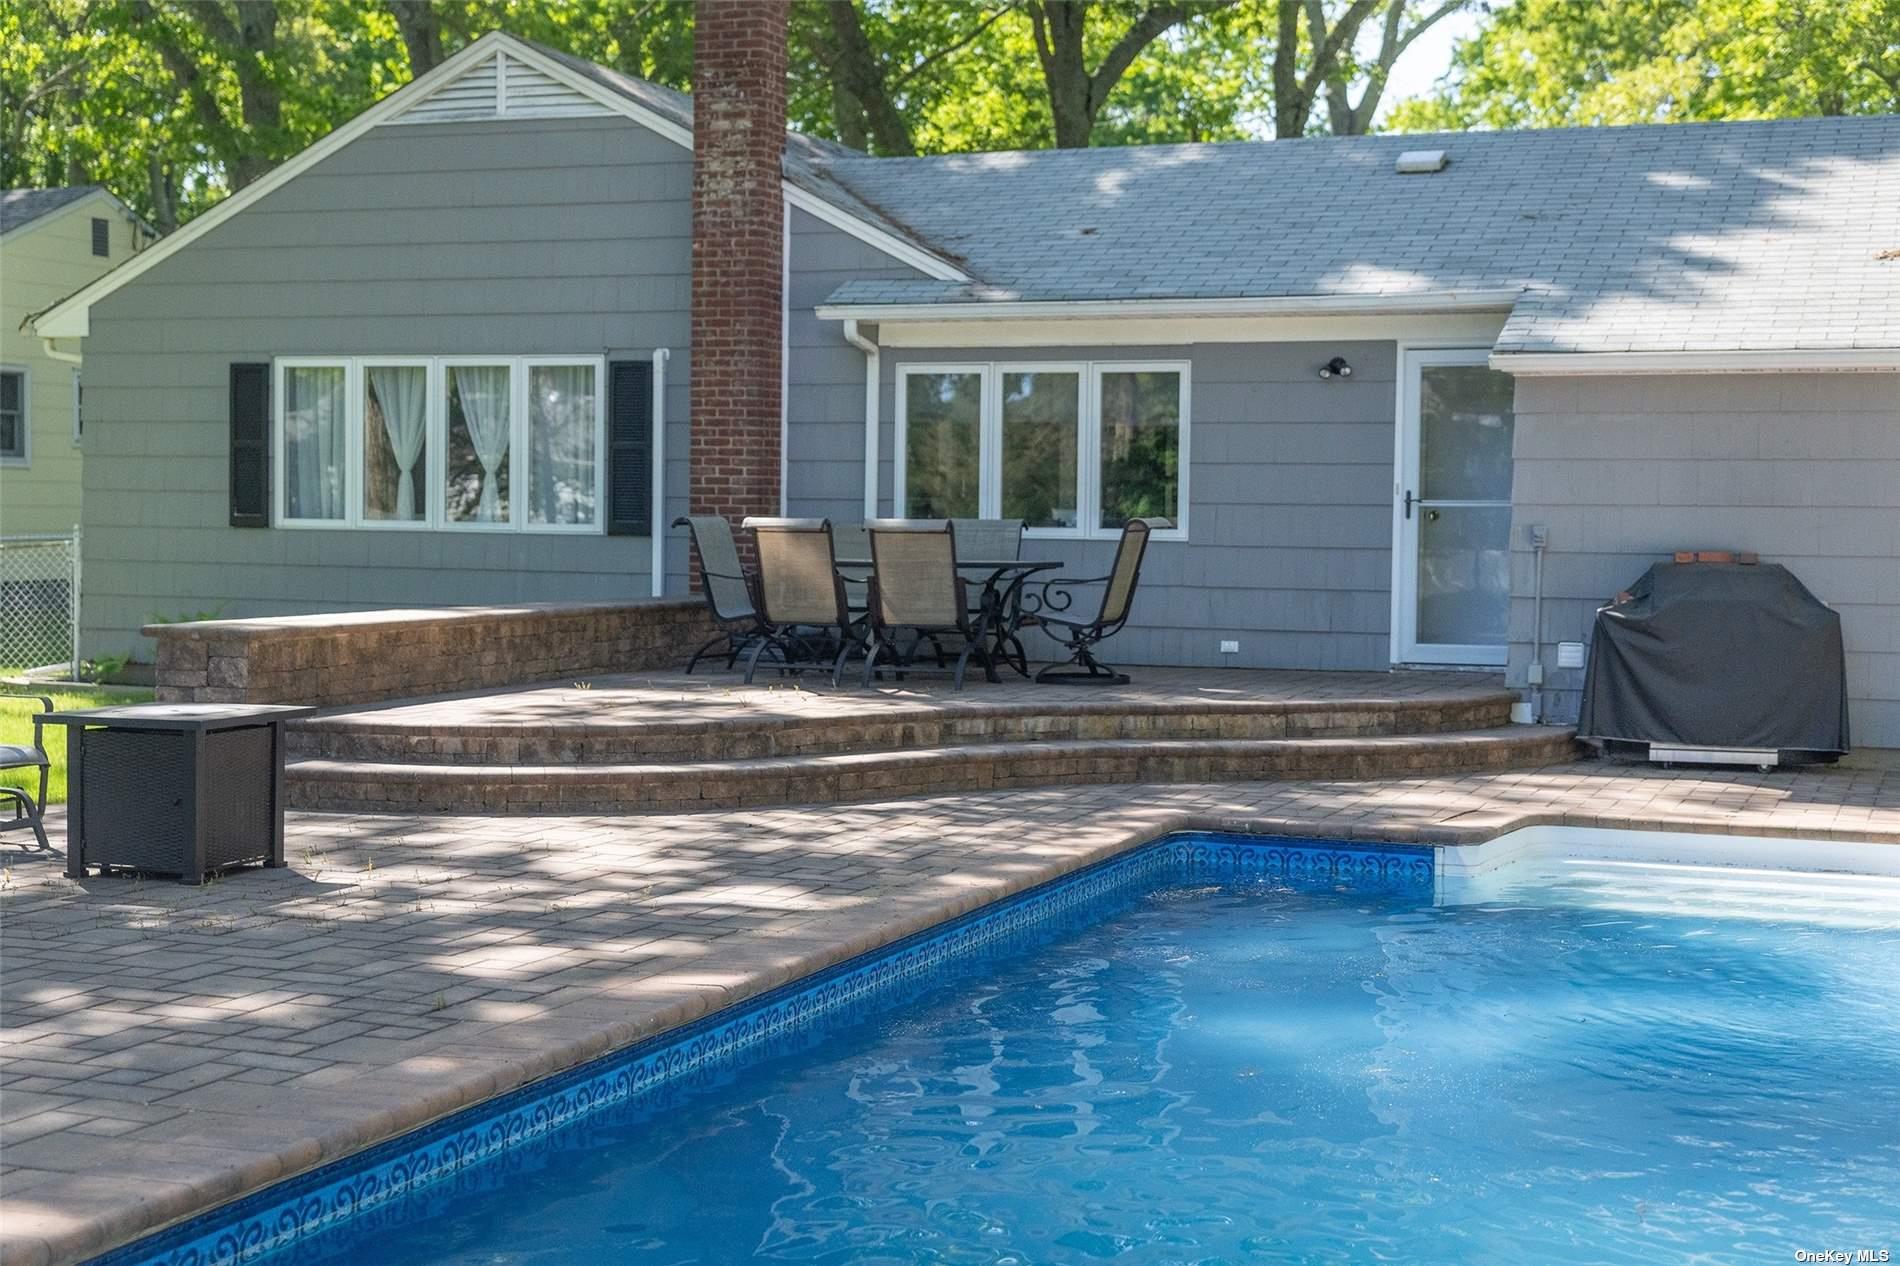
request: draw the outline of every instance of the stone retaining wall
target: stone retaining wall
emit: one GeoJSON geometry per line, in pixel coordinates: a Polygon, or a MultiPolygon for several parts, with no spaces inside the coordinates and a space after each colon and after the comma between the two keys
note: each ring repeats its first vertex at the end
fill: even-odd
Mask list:
{"type": "Polygon", "coordinates": [[[324,707],[489,688],[574,676],[678,666],[713,631],[703,600],[671,599],[624,603],[526,604],[509,606],[375,611],[147,626],[143,632],[157,641],[157,699],[168,702],[274,703],[324,707]]]}

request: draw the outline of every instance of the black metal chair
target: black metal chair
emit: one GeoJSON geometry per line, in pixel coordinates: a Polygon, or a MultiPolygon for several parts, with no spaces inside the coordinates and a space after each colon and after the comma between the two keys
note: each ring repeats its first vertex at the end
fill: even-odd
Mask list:
{"type": "Polygon", "coordinates": [[[954,634],[964,642],[954,668],[954,687],[961,691],[970,659],[981,663],[989,680],[998,680],[990,650],[994,612],[984,603],[972,609],[967,582],[958,571],[956,533],[949,521],[873,520],[868,524],[873,562],[864,682],[868,686],[883,656],[900,675],[912,667],[916,651],[926,640],[933,645],[939,665],[946,660],[940,637],[954,634]],[[897,635],[907,629],[914,637],[908,647],[900,646],[897,635]]]}
{"type": "Polygon", "coordinates": [[[43,825],[50,775],[50,759],[44,747],[42,714],[53,712],[53,700],[44,696],[33,696],[41,705],[41,715],[34,716],[34,738],[31,746],[0,744],[0,771],[19,769],[38,769],[39,783],[37,799],[29,790],[10,786],[0,786],[0,803],[11,803],[15,812],[11,821],[0,821],[0,831],[17,828],[24,824],[32,830],[42,851],[50,851],[50,844],[43,825]]]}
{"type": "Polygon", "coordinates": [[[699,558],[702,591],[718,633],[695,651],[684,670],[690,674],[700,660],[723,642],[726,650],[726,668],[732,668],[743,651],[766,635],[767,629],[758,609],[754,591],[755,577],[748,573],[741,562],[729,523],[721,516],[697,515],[676,518],[673,527],[687,526],[699,558]]]}
{"type": "Polygon", "coordinates": [[[765,652],[774,652],[780,673],[801,671],[804,665],[819,666],[829,659],[833,684],[837,684],[849,655],[861,642],[856,619],[849,609],[843,580],[838,573],[830,522],[825,519],[768,518],[748,517],[741,526],[753,532],[758,555],[757,591],[764,632],[748,658],[745,681],[750,684],[765,652]]]}
{"type": "Polygon", "coordinates": [[[1095,658],[1093,648],[1122,629],[1130,613],[1151,531],[1173,526],[1168,519],[1134,518],[1125,523],[1110,574],[1103,577],[1049,580],[1024,596],[1025,620],[1042,628],[1068,650],[1068,660],[1039,669],[1035,680],[1042,683],[1124,685],[1131,679],[1095,658]],[[1104,584],[1100,607],[1087,619],[1067,615],[1076,600],[1076,586],[1104,584]]]}

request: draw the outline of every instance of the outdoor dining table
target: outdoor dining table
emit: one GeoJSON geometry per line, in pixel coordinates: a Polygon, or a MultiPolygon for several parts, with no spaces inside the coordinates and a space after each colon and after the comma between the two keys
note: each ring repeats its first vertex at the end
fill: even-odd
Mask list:
{"type": "MultiPolygon", "coordinates": [[[[1018,635],[1023,624],[1022,595],[1025,584],[1035,575],[1061,569],[1065,565],[1055,561],[1014,559],[957,559],[959,572],[983,574],[982,603],[994,613],[993,658],[1007,664],[1021,676],[1029,676],[1026,651],[1018,635]]],[[[840,573],[867,573],[874,567],[871,559],[839,557],[835,562],[840,573]]],[[[847,579],[860,580],[862,575],[852,574],[847,579]]]]}

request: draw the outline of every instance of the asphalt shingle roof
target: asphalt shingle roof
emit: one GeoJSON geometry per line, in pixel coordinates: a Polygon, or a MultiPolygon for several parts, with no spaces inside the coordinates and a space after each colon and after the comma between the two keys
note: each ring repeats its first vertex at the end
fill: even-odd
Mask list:
{"type": "Polygon", "coordinates": [[[0,233],[9,232],[89,195],[102,187],[97,184],[70,187],[15,189],[0,191],[0,233]]]}
{"type": "Polygon", "coordinates": [[[1900,117],[1883,117],[1016,152],[896,159],[827,152],[814,166],[969,272],[980,283],[849,282],[830,298],[836,304],[1412,295],[1451,290],[1524,290],[1497,345],[1500,352],[1900,348],[1900,257],[1880,258],[1900,247],[1900,117]],[[1392,165],[1401,150],[1446,148],[1451,164],[1435,174],[1397,176],[1392,165]]]}
{"type": "MultiPolygon", "coordinates": [[[[917,244],[968,274],[973,281],[863,281],[844,284],[828,302],[849,305],[1224,298],[1390,297],[1479,290],[1520,292],[1496,347],[1503,352],[1717,351],[1900,348],[1900,122],[1900,116],[1366,137],[882,158],[789,132],[784,161],[787,180],[850,214],[917,244]],[[1445,148],[1451,163],[1432,174],[1396,175],[1400,151],[1445,148]]],[[[581,74],[690,129],[691,96],[537,45],[581,74]]]]}

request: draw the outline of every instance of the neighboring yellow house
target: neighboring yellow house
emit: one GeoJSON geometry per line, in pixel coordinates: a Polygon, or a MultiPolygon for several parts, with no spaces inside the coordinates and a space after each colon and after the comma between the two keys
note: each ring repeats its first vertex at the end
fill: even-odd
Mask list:
{"type": "Polygon", "coordinates": [[[0,535],[68,532],[81,520],[81,388],[76,342],[48,351],[42,339],[20,328],[28,315],[45,309],[131,257],[155,237],[133,211],[101,185],[0,191],[0,535]]]}

